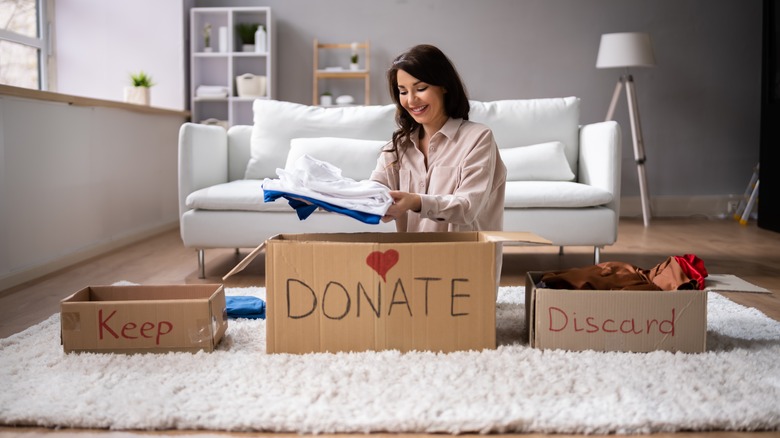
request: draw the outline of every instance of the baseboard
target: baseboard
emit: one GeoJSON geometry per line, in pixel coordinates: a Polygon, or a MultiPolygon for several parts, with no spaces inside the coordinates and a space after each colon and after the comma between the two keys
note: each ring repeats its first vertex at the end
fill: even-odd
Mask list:
{"type": "Polygon", "coordinates": [[[34,280],[68,267],[114,250],[137,242],[161,233],[177,228],[179,224],[178,220],[149,228],[107,241],[98,242],[83,249],[66,255],[38,266],[21,271],[0,275],[0,295],[5,291],[26,282],[34,280]]]}
{"type": "MultiPolygon", "coordinates": [[[[739,195],[706,195],[704,196],[651,196],[651,209],[653,217],[685,217],[700,216],[714,218],[732,218],[743,196],[739,195]]],[[[639,196],[621,197],[620,216],[625,218],[642,217],[641,200],[639,196]]]]}

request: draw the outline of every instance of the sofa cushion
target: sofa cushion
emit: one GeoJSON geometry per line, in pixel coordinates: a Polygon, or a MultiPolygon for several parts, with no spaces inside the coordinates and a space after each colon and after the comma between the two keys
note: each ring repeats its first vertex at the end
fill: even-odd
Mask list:
{"type": "Polygon", "coordinates": [[[521,147],[499,149],[500,155],[507,169],[507,181],[570,181],[575,178],[565,155],[563,143],[557,141],[521,147]]]}
{"type": "Polygon", "coordinates": [[[611,193],[601,188],[573,182],[555,181],[508,181],[506,185],[505,200],[505,208],[578,208],[604,205],[612,201],[613,197],[611,193]]]}
{"type": "Polygon", "coordinates": [[[381,150],[388,142],[384,140],[366,140],[331,137],[320,137],[318,138],[296,138],[291,140],[290,149],[285,166],[286,170],[291,171],[294,167],[296,160],[305,154],[319,160],[327,162],[340,169],[343,176],[356,180],[364,180],[369,178],[376,165],[381,150]]]}
{"type": "Polygon", "coordinates": [[[245,178],[252,179],[275,178],[275,169],[285,166],[290,147],[290,143],[293,138],[313,137],[335,137],[374,140],[389,140],[395,128],[395,105],[325,108],[280,101],[258,99],[253,103],[254,121],[250,142],[251,156],[246,169],[245,178]]]}
{"type": "Polygon", "coordinates": [[[201,189],[190,194],[186,199],[186,206],[192,209],[219,210],[258,211],[292,211],[286,200],[281,199],[271,203],[264,203],[264,193],[262,187],[263,180],[245,179],[219,184],[201,189]]]}
{"type": "Polygon", "coordinates": [[[570,168],[576,175],[579,146],[579,118],[580,99],[575,97],[555,98],[504,100],[488,102],[471,101],[469,120],[482,123],[491,128],[499,148],[512,148],[554,141],[561,141],[565,147],[565,152],[570,168]]]}

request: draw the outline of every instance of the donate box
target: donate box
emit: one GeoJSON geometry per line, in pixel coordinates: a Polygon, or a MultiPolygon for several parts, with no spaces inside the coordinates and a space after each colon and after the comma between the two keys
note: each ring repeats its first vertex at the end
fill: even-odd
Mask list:
{"type": "Polygon", "coordinates": [[[692,353],[704,352],[706,348],[708,291],[769,293],[768,290],[752,285],[732,275],[710,275],[705,284],[705,290],[648,291],[626,290],[572,290],[541,288],[536,287],[544,272],[528,272],[526,278],[526,321],[531,348],[550,349],[643,352],[659,350],[692,353]]]}
{"type": "Polygon", "coordinates": [[[280,235],[267,240],[240,263],[225,278],[242,269],[260,252],[265,250],[267,300],[266,349],[268,353],[297,353],[381,350],[395,349],[403,352],[415,350],[442,351],[491,349],[496,347],[496,317],[497,272],[502,243],[527,244],[550,244],[547,240],[529,233],[452,232],[448,233],[349,233],[280,235]]]}
{"type": "Polygon", "coordinates": [[[181,285],[93,286],[82,289],[61,301],[61,340],[65,352],[99,352],[132,353],[181,351],[213,351],[227,329],[227,321],[224,289],[222,285],[181,285]]]}

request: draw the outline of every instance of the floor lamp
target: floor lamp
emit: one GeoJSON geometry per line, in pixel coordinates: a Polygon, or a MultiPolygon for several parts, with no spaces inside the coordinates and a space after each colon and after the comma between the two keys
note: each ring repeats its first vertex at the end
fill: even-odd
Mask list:
{"type": "Polygon", "coordinates": [[[600,43],[596,66],[600,69],[609,68],[625,68],[625,72],[617,82],[607,114],[606,120],[612,120],[617,102],[623,88],[625,87],[633,142],[635,160],[637,167],[641,199],[644,227],[648,227],[652,214],[644,165],[646,158],[640,123],[639,113],[633,77],[628,72],[629,67],[653,67],[656,63],[649,34],[643,33],[612,33],[602,35],[600,43]]]}

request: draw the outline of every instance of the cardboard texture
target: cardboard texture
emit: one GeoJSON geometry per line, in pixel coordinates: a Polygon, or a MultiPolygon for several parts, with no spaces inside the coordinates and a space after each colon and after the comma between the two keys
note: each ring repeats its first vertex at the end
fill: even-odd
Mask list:
{"type": "Polygon", "coordinates": [[[415,350],[443,351],[493,349],[496,345],[495,305],[497,288],[496,255],[500,253],[500,243],[549,244],[547,240],[529,233],[499,233],[466,232],[462,233],[353,233],[280,235],[266,241],[224,278],[242,269],[262,250],[266,250],[267,334],[267,353],[300,353],[379,350],[395,349],[403,352],[415,350]]]}
{"type": "Polygon", "coordinates": [[[93,286],[82,289],[61,301],[61,340],[65,352],[93,352],[138,353],[178,351],[213,351],[227,329],[226,305],[223,285],[209,285],[121,286],[93,286]]]}
{"type": "Polygon", "coordinates": [[[708,290],[770,293],[766,289],[760,288],[731,275],[710,275],[703,291],[617,291],[595,290],[569,290],[536,288],[544,272],[528,272],[526,279],[526,321],[530,345],[535,348],[550,349],[643,352],[659,350],[692,353],[704,352],[706,348],[707,320],[707,298],[708,290]]]}

